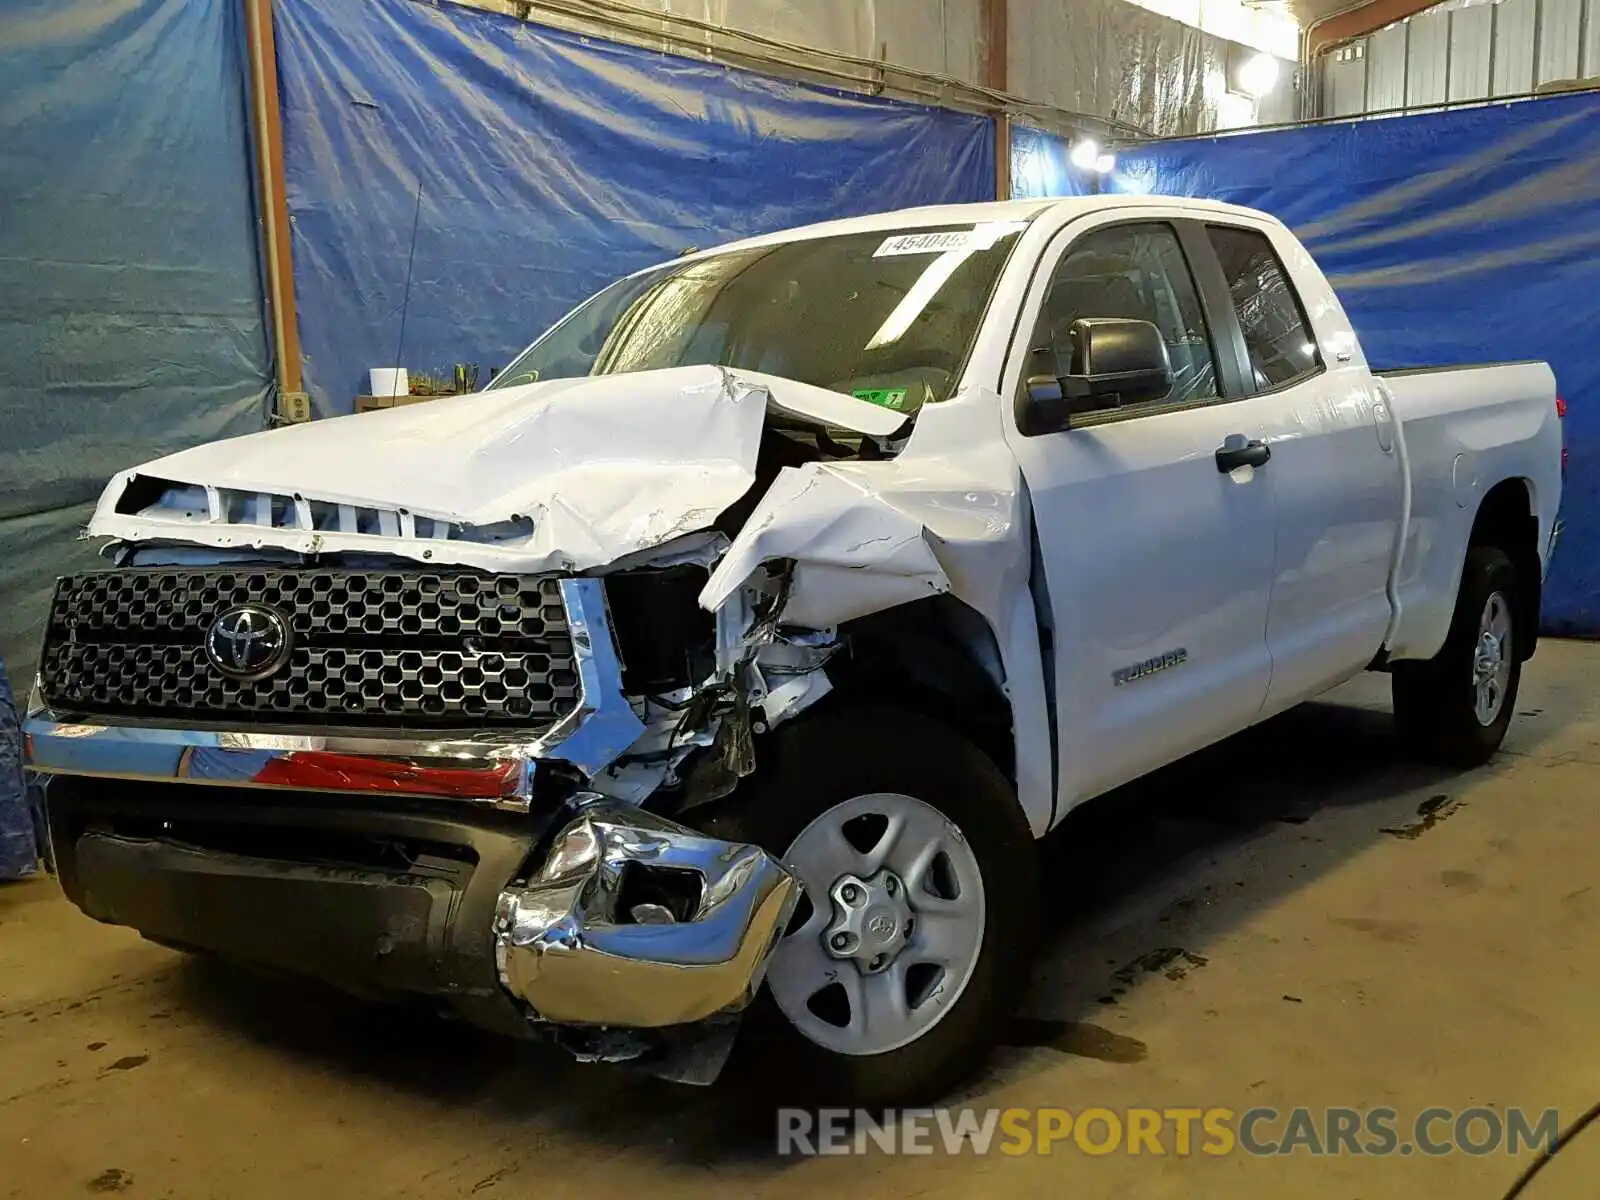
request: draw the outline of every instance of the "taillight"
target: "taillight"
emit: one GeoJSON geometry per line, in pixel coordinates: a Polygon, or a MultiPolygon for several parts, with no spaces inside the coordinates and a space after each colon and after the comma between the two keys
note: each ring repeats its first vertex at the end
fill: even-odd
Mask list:
{"type": "Polygon", "coordinates": [[[1567,404],[1563,397],[1558,395],[1555,402],[1556,406],[1556,411],[1558,418],[1564,420],[1567,414],[1567,404]]]}

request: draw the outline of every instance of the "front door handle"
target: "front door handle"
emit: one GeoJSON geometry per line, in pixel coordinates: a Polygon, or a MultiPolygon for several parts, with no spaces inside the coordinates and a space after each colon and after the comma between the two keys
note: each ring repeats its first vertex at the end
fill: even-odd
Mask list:
{"type": "Polygon", "coordinates": [[[1271,456],[1270,446],[1262,440],[1246,440],[1240,435],[1232,435],[1215,451],[1215,459],[1219,472],[1228,473],[1243,466],[1259,467],[1267,463],[1271,456]]]}

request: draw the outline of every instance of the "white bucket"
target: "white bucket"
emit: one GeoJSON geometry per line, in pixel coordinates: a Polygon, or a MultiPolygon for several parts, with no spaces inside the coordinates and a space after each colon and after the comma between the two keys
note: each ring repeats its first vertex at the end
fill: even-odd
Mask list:
{"type": "Polygon", "coordinates": [[[406,368],[371,368],[369,372],[370,382],[370,394],[376,397],[404,396],[409,394],[408,374],[406,368]]]}

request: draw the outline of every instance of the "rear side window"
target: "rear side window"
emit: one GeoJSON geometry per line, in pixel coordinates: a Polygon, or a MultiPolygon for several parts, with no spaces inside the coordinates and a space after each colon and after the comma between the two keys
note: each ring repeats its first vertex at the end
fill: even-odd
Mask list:
{"type": "Polygon", "coordinates": [[[1210,225],[1206,231],[1222,266],[1245,341],[1257,390],[1266,390],[1287,384],[1320,371],[1322,363],[1301,304],[1267,236],[1256,230],[1210,225]]]}

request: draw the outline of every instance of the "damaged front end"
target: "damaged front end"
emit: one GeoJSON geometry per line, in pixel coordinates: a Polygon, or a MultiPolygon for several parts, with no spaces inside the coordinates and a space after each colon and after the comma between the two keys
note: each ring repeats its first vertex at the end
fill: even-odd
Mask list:
{"type": "Polygon", "coordinates": [[[799,900],[800,883],[774,856],[756,846],[713,838],[690,827],[697,809],[731,794],[756,768],[755,739],[809,708],[831,690],[824,666],[840,645],[834,630],[787,629],[779,620],[791,590],[791,566],[780,562],[758,571],[712,614],[694,604],[711,568],[728,550],[725,537],[687,538],[651,563],[606,574],[608,629],[619,651],[618,688],[638,722],[638,735],[609,765],[588,772],[566,804],[573,815],[529,869],[501,893],[495,921],[495,958],[501,985],[566,1047],[584,1060],[641,1061],[659,1075],[685,1082],[711,1082],[731,1047],[739,1015],[761,985],[768,959],[799,900]]]}
{"type": "MultiPolygon", "coordinates": [[[[352,496],[264,476],[240,438],[211,481],[181,455],[122,477],[108,488],[93,532],[112,536],[113,569],[59,582],[27,727],[31,764],[46,775],[69,776],[87,804],[82,820],[64,801],[52,825],[97,865],[137,880],[153,847],[207,897],[247,875],[276,883],[278,867],[247,852],[255,839],[189,814],[196,796],[209,784],[226,819],[256,820],[254,797],[278,789],[282,811],[326,797],[373,848],[359,875],[375,896],[410,897],[436,853],[385,831],[409,829],[405,803],[465,805],[499,827],[530,817],[522,864],[498,876],[492,920],[463,930],[450,914],[476,911],[431,883],[425,919],[380,907],[373,930],[352,932],[352,959],[379,944],[374,975],[413,953],[419,963],[490,937],[494,991],[585,1059],[642,1060],[670,1078],[710,1082],[798,899],[799,882],[769,851],[694,831],[695,810],[732,793],[756,768],[756,740],[829,694],[828,662],[841,645],[833,625],[794,625],[795,563],[769,554],[705,596],[772,478],[821,453],[762,429],[767,391],[727,372],[674,373],[720,435],[696,446],[708,485],[669,508],[670,488],[620,500],[596,488],[540,497],[525,545],[484,535],[494,524],[437,505],[427,518],[392,495],[352,496]],[[163,809],[113,812],[126,780],[163,809]],[[552,545],[549,524],[582,526],[576,541],[552,545]],[[395,852],[410,855],[404,871],[386,865],[395,852]]],[[[87,885],[73,898],[95,915],[175,943],[232,951],[230,930],[198,929],[183,914],[150,911],[134,886],[110,900],[87,885]]],[[[901,422],[847,397],[833,397],[828,414],[884,435],[901,422]]],[[[480,974],[437,980],[427,969],[420,977],[447,997],[486,989],[480,974]]],[[[480,460],[530,421],[498,414],[503,426],[477,449],[480,460]]],[[[349,861],[338,851],[304,850],[308,870],[349,861]]],[[[271,947],[276,962],[301,968],[300,947],[271,947]]],[[[791,388],[785,418],[819,401],[791,388]]]]}
{"type": "Polygon", "coordinates": [[[688,1025],[743,1008],[759,985],[767,956],[793,910],[799,889],[795,878],[760,849],[707,837],[647,811],[592,798],[579,806],[579,815],[556,835],[547,857],[530,879],[503,892],[496,918],[496,961],[503,984],[546,1020],[581,1025],[650,1029],[688,1025]]]}
{"type": "MultiPolygon", "coordinates": [[[[788,631],[778,623],[790,577],[784,564],[761,570],[713,615],[695,602],[728,539],[718,534],[681,540],[647,562],[603,575],[559,578],[272,568],[247,573],[150,564],[64,580],[59,587],[27,729],[32,766],[50,775],[77,776],[73,786],[163,782],[282,792],[284,806],[333,792],[348,807],[446,800],[555,832],[529,844],[521,868],[501,878],[491,927],[496,985],[530,1021],[587,1059],[640,1060],[673,1079],[711,1081],[799,896],[797,879],[767,851],[692,831],[693,809],[730,793],[755,768],[754,737],[802,711],[829,690],[823,666],[838,643],[829,631],[788,631]],[[189,648],[183,613],[254,606],[286,614],[290,642],[284,687],[254,694],[262,719],[219,729],[211,719],[242,703],[242,685],[214,677],[202,625],[189,648]],[[476,712],[487,702],[511,708],[511,690],[547,697],[531,716],[498,728],[476,712]],[[410,706],[477,727],[417,733],[389,715],[410,706]],[[117,640],[166,622],[159,647],[123,646],[117,640]],[[448,628],[463,638],[461,651],[406,648],[446,643],[448,628]],[[351,595],[335,619],[319,597],[351,595]]],[[[152,838],[182,852],[185,872],[238,874],[225,856],[197,860],[185,823],[119,818],[114,826],[89,818],[66,836],[98,864],[152,838]]],[[[97,895],[91,882],[81,901],[93,914],[180,944],[208,944],[186,924],[97,895]]],[[[433,918],[408,925],[400,956],[479,934],[457,928],[436,933],[433,918]]],[[[415,871],[380,877],[373,894],[413,893],[415,871]]],[[[372,935],[392,945],[395,914],[372,935]]],[[[379,841],[376,809],[363,830],[379,841]]],[[[228,837],[227,853],[254,840],[228,837]]],[[[243,790],[217,797],[224,811],[243,790]]],[[[435,894],[434,913],[451,906],[435,894]]]]}

